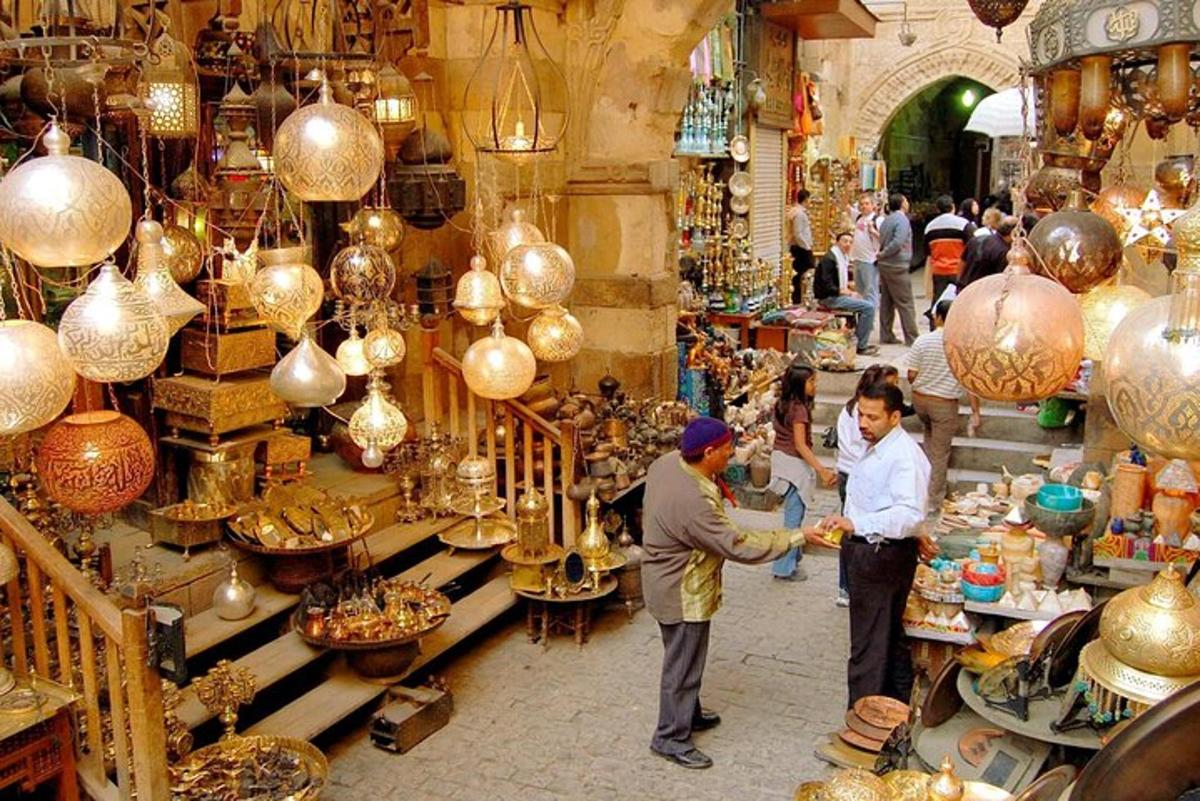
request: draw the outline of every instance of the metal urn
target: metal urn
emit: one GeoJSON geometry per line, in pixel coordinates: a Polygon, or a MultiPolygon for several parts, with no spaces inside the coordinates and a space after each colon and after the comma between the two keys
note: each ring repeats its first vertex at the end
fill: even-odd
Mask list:
{"type": "Polygon", "coordinates": [[[576,542],[576,548],[590,568],[597,568],[602,564],[610,551],[610,543],[600,519],[600,502],[593,491],[586,505],[586,526],[579,536],[576,542]]]}
{"type": "Polygon", "coordinates": [[[213,607],[217,615],[224,620],[240,620],[250,615],[254,610],[256,593],[254,587],[239,576],[236,561],[231,559],[229,576],[216,586],[213,597],[213,607]]]}

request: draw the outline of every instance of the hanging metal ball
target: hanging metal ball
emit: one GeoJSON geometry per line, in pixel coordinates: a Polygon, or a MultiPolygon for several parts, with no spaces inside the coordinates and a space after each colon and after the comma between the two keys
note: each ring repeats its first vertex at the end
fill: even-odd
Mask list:
{"type": "Polygon", "coordinates": [[[226,620],[240,620],[249,616],[254,611],[256,596],[256,592],[253,586],[238,575],[236,560],[231,560],[230,575],[215,588],[212,601],[212,607],[219,618],[226,620]]]}
{"type": "Polygon", "coordinates": [[[578,354],[583,344],[583,329],[578,320],[561,306],[553,306],[544,310],[530,323],[527,337],[531,350],[538,360],[548,362],[560,362],[569,360],[578,354]]]}
{"type": "Polygon", "coordinates": [[[364,243],[351,245],[339,251],[330,262],[330,274],[331,288],[335,296],[356,304],[386,299],[390,296],[396,280],[396,271],[391,258],[383,248],[364,243]]]}
{"type": "Polygon", "coordinates": [[[15,167],[0,183],[0,242],[30,263],[41,267],[90,266],[103,260],[122,245],[132,224],[132,206],[128,192],[118,177],[95,161],[69,154],[70,139],[54,122],[42,138],[48,155],[30,159],[15,167]]]}
{"type": "Polygon", "coordinates": [[[499,281],[495,274],[487,269],[486,259],[477,255],[470,260],[470,269],[461,276],[457,284],[453,306],[466,321],[477,326],[487,325],[493,322],[504,305],[504,298],[499,281]]]}
{"type": "Polygon", "coordinates": [[[56,333],[46,326],[29,320],[13,319],[0,322],[0,437],[7,437],[40,428],[55,419],[65,409],[74,391],[76,375],[70,363],[60,350],[56,333]]]}
{"type": "Polygon", "coordinates": [[[179,225],[165,225],[163,231],[162,244],[165,264],[175,281],[181,285],[187,284],[197,278],[203,266],[204,255],[201,243],[191,231],[179,225]]]}
{"type": "Polygon", "coordinates": [[[574,263],[567,251],[555,243],[543,242],[518,246],[509,251],[501,265],[499,278],[502,287],[508,298],[518,305],[531,309],[543,309],[562,302],[570,293],[573,287],[575,275],[574,263]]]}
{"type": "Polygon", "coordinates": [[[1040,219],[1028,234],[1028,244],[1038,256],[1033,262],[1033,272],[1055,279],[1073,293],[1083,293],[1114,275],[1120,267],[1122,256],[1122,244],[1113,226],[1100,215],[1088,210],[1082,199],[1082,193],[1077,190],[1072,192],[1067,206],[1040,219]]]}
{"type": "Polygon", "coordinates": [[[367,360],[374,368],[382,368],[397,364],[403,360],[406,354],[406,343],[402,333],[387,326],[370,331],[364,340],[364,348],[367,360]]]}
{"type": "Polygon", "coordinates": [[[276,132],[273,151],[275,171],[285,188],[303,201],[358,201],[377,183],[384,162],[383,140],[365,117],[352,108],[335,102],[328,82],[322,85],[318,102],[295,111],[284,120],[276,132]]]}
{"type": "Polygon", "coordinates": [[[317,312],[323,299],[323,287],[320,275],[307,263],[308,251],[303,246],[259,251],[258,256],[264,267],[255,274],[250,284],[250,297],[255,308],[270,327],[295,339],[299,338],[305,322],[317,312]]]}
{"type": "Polygon", "coordinates": [[[114,411],[105,410],[66,416],[48,431],[35,458],[39,477],[48,496],[72,511],[87,515],[98,515],[117,511],[140,497],[154,477],[155,452],[146,433],[136,421],[114,411]]]}
{"type": "Polygon", "coordinates": [[[529,346],[517,338],[506,335],[501,321],[496,319],[492,333],[471,344],[463,356],[462,365],[463,375],[469,389],[480,397],[495,400],[504,400],[518,397],[525,393],[532,384],[536,373],[536,360],[529,346]]]}
{"type": "Polygon", "coordinates": [[[403,241],[405,230],[402,217],[390,207],[362,207],[345,227],[352,236],[361,238],[365,243],[381,248],[389,253],[399,248],[403,241]]]}
{"type": "Polygon", "coordinates": [[[525,211],[515,208],[510,213],[508,220],[495,230],[488,234],[488,240],[492,262],[496,264],[502,263],[506,255],[516,246],[545,242],[545,236],[537,226],[527,221],[525,211]]]}
{"type": "Polygon", "coordinates": [[[362,376],[368,374],[373,368],[366,355],[364,340],[358,336],[357,328],[352,328],[349,338],[343,341],[339,346],[336,353],[336,359],[339,365],[347,376],[362,376]]]}

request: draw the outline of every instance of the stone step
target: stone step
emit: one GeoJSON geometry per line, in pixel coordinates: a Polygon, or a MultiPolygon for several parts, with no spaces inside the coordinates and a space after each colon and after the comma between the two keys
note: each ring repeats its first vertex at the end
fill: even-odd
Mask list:
{"type": "MultiPolygon", "coordinates": [[[[308,740],[317,736],[343,719],[386,693],[389,685],[385,683],[373,683],[357,676],[349,668],[339,664],[321,684],[250,728],[248,733],[287,736],[308,740]]],[[[398,681],[414,673],[501,615],[516,603],[507,574],[496,577],[453,605],[451,616],[443,626],[421,641],[421,653],[398,681]]]]}
{"type": "MultiPolygon", "coordinates": [[[[1050,454],[1052,446],[981,438],[957,437],[953,438],[950,460],[950,468],[1002,473],[1002,465],[1015,475],[1030,472],[1039,472],[1042,468],[1033,463],[1033,458],[1050,454]]],[[[814,444],[818,453],[834,456],[834,451],[825,448],[818,439],[814,444]]],[[[923,432],[910,432],[912,437],[919,443],[923,441],[923,432]]]]}
{"type": "MultiPolygon", "coordinates": [[[[1082,424],[1058,429],[1045,429],[1038,425],[1035,413],[1019,411],[1014,406],[984,405],[981,409],[982,422],[978,435],[989,439],[1041,444],[1048,446],[1059,446],[1082,441],[1082,424]]],[[[835,425],[841,410],[850,398],[850,394],[834,396],[821,392],[818,397],[814,410],[814,425],[819,433],[826,427],[835,425]]],[[[909,432],[919,432],[923,429],[920,421],[915,415],[904,418],[902,424],[909,432]]],[[[970,407],[964,403],[959,407],[960,431],[965,434],[970,414],[970,407]]]]}
{"type": "MultiPolygon", "coordinates": [[[[293,631],[288,632],[235,660],[234,665],[250,670],[255,677],[258,690],[263,690],[322,659],[326,653],[325,649],[310,646],[293,631]]],[[[428,586],[440,587],[496,556],[495,551],[477,551],[459,552],[452,555],[445,551],[441,551],[400,574],[402,579],[416,581],[429,574],[428,586]]],[[[183,689],[183,701],[178,711],[179,717],[192,729],[214,717],[200,701],[191,687],[183,689]]]]}

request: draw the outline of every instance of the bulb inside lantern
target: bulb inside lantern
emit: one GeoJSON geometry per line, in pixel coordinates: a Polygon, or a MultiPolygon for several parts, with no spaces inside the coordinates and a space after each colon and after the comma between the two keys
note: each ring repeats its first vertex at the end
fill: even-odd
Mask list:
{"type": "Polygon", "coordinates": [[[373,442],[363,450],[361,460],[364,466],[368,468],[374,469],[379,467],[383,464],[384,456],[381,450],[373,442]]]}
{"type": "Polygon", "coordinates": [[[336,358],[343,371],[349,376],[360,376],[368,374],[372,368],[365,351],[364,342],[358,335],[357,328],[353,328],[349,338],[340,344],[336,354],[336,358]]]}

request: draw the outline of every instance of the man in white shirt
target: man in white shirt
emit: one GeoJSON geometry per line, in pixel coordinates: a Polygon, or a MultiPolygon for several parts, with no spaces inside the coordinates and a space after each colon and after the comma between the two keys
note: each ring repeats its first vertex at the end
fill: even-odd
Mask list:
{"type": "Polygon", "coordinates": [[[853,279],[857,291],[878,310],[880,301],[879,279],[876,262],[880,246],[880,238],[878,226],[878,208],[874,195],[868,192],[860,194],[858,205],[858,213],[854,223],[853,241],[850,253],[850,259],[853,269],[853,279]]]}
{"type": "Polygon", "coordinates": [[[859,429],[869,447],[850,471],[843,514],[827,516],[818,526],[818,531],[842,530],[841,542],[849,580],[851,653],[848,664],[849,707],[866,695],[886,695],[909,703],[914,678],[902,618],[920,554],[928,559],[937,553],[937,545],[923,533],[930,472],[930,463],[915,441],[900,426],[904,396],[897,387],[879,383],[863,390],[858,399],[859,429]]]}
{"type": "MultiPolygon", "coordinates": [[[[917,338],[907,356],[907,377],[912,387],[913,406],[924,427],[923,446],[931,465],[932,475],[929,490],[929,502],[934,509],[939,508],[947,493],[947,476],[953,437],[958,433],[960,397],[965,391],[950,369],[944,351],[943,326],[952,304],[951,300],[940,300],[934,308],[933,319],[934,330],[917,338]]],[[[979,399],[969,394],[972,415],[968,433],[972,435],[980,423],[979,399]]]]}

